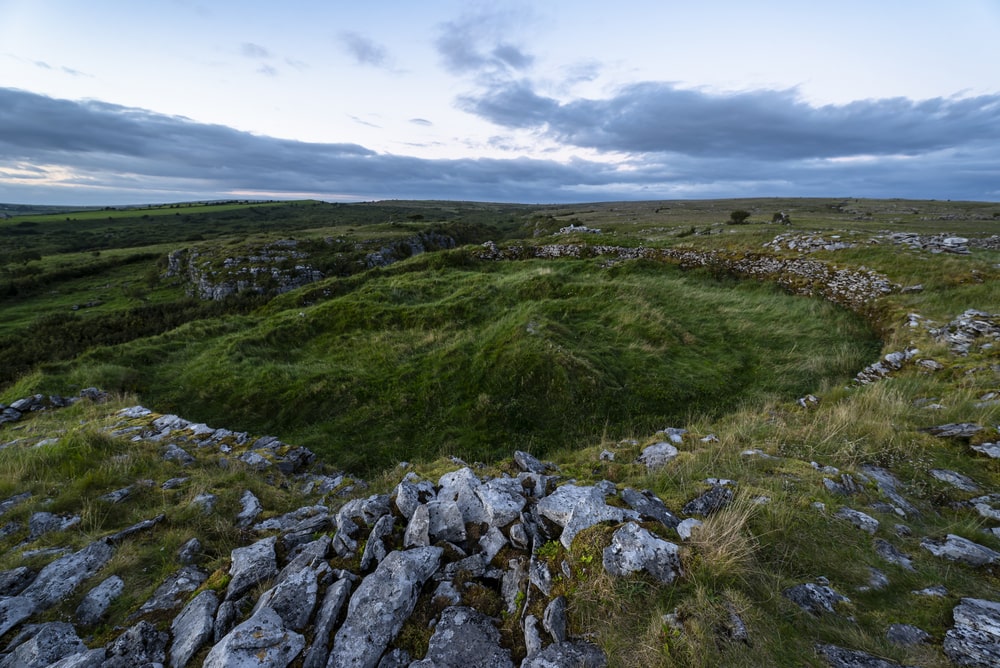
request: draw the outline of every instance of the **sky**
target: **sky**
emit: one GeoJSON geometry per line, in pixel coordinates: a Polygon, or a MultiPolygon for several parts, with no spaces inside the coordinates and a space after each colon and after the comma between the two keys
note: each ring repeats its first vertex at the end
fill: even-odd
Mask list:
{"type": "Polygon", "coordinates": [[[1000,0],[782,0],[754,2],[743,0],[536,0],[532,2],[457,0],[282,0],[0,0],[0,203],[111,205],[215,199],[439,199],[534,203],[736,197],[883,197],[1000,201],[1000,0]]]}

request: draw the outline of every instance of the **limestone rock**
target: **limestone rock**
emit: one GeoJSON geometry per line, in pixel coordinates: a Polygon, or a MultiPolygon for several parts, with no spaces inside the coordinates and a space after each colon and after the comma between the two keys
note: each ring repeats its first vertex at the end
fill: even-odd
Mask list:
{"type": "Polygon", "coordinates": [[[36,611],[36,605],[35,601],[29,598],[21,596],[8,597],[0,598],[0,636],[2,636],[28,618],[36,611]]]}
{"type": "Polygon", "coordinates": [[[70,594],[85,580],[92,576],[109,561],[113,554],[113,548],[103,541],[96,541],[79,551],[60,558],[44,567],[32,583],[21,594],[35,601],[39,609],[45,609],[54,605],[70,594]]]}
{"type": "Polygon", "coordinates": [[[84,598],[76,609],[76,618],[79,623],[86,626],[96,625],[103,617],[114,600],[124,592],[125,582],[118,576],[111,576],[92,589],[84,598]]]}
{"type": "Polygon", "coordinates": [[[521,668],[566,668],[571,666],[575,668],[607,668],[607,658],[602,650],[595,645],[581,641],[572,641],[574,642],[553,643],[534,656],[530,656],[522,662],[521,668]]]}
{"type": "Polygon", "coordinates": [[[515,451],[513,456],[515,462],[520,469],[525,472],[540,474],[544,474],[547,469],[546,465],[529,453],[522,451],[515,451]]]}
{"type": "Polygon", "coordinates": [[[880,658],[858,650],[851,650],[832,645],[818,645],[817,650],[832,668],[900,668],[900,664],[880,658]]]}
{"type": "Polygon", "coordinates": [[[666,442],[661,442],[645,447],[636,461],[646,466],[648,470],[652,471],[663,467],[679,455],[678,449],[670,443],[666,442]]]}
{"type": "Polygon", "coordinates": [[[483,484],[470,468],[465,467],[443,475],[439,481],[439,488],[436,501],[456,504],[460,513],[463,524],[468,523],[476,524],[488,521],[488,517],[482,503],[476,491],[483,484]]]}
{"type": "Polygon", "coordinates": [[[198,538],[194,537],[185,542],[178,551],[178,559],[181,564],[188,565],[192,565],[196,563],[204,548],[198,538]]]}
{"type": "Polygon", "coordinates": [[[25,566],[21,566],[10,570],[0,572],[0,597],[13,596],[19,595],[34,579],[36,575],[35,571],[25,566]]]}
{"type": "Polygon", "coordinates": [[[500,647],[500,633],[490,618],[471,608],[460,606],[452,606],[442,611],[440,619],[430,640],[427,653],[424,659],[410,664],[410,668],[449,668],[455,666],[480,666],[484,668],[513,668],[510,650],[500,647]]]}
{"type": "Polygon", "coordinates": [[[876,538],[874,544],[876,553],[883,559],[889,562],[900,566],[909,571],[915,571],[910,557],[902,553],[890,543],[882,539],[876,538]]]}
{"type": "Polygon", "coordinates": [[[648,489],[640,491],[630,488],[624,488],[620,495],[621,499],[644,518],[658,521],[668,528],[676,528],[680,521],[666,506],[662,500],[648,489]]]}
{"type": "Polygon", "coordinates": [[[713,485],[709,491],[702,495],[690,501],[683,507],[682,512],[687,515],[693,515],[708,516],[720,510],[732,500],[733,496],[733,491],[726,486],[718,485],[713,485]]]}
{"type": "Polygon", "coordinates": [[[849,522],[859,529],[868,533],[874,534],[880,525],[878,520],[862,512],[846,507],[841,507],[834,516],[849,522]]]}
{"type": "Polygon", "coordinates": [[[213,637],[215,615],[219,604],[216,592],[209,590],[205,590],[192,599],[171,623],[171,631],[173,639],[170,649],[170,668],[184,668],[196,652],[213,637]]]}
{"type": "Polygon", "coordinates": [[[48,666],[48,668],[102,668],[106,658],[105,648],[101,647],[68,656],[48,666]]]}
{"type": "Polygon", "coordinates": [[[372,565],[376,564],[386,557],[387,551],[383,542],[385,538],[391,535],[394,523],[394,518],[390,513],[381,517],[374,525],[365,546],[360,563],[360,567],[362,571],[366,571],[370,569],[372,565]]]}
{"type": "Polygon", "coordinates": [[[951,423],[920,429],[922,431],[941,438],[954,438],[967,440],[983,429],[983,426],[973,423],[951,423]]]}
{"type": "Polygon", "coordinates": [[[347,579],[341,579],[331,585],[326,591],[314,624],[314,638],[312,646],[308,649],[302,668],[324,668],[329,652],[329,645],[330,635],[342,608],[350,592],[351,586],[351,581],[347,579]]]}
{"type": "Polygon", "coordinates": [[[613,534],[611,543],[603,552],[603,567],[610,575],[621,576],[640,571],[646,572],[662,583],[671,583],[680,573],[680,563],[678,546],[655,536],[634,522],[628,522],[613,534]]]}
{"type": "Polygon", "coordinates": [[[154,625],[146,621],[142,621],[128,629],[106,647],[107,657],[101,668],[132,668],[138,666],[162,665],[166,658],[166,646],[169,640],[169,635],[164,632],[159,632],[154,625]]]}
{"type": "Polygon", "coordinates": [[[374,668],[388,644],[393,640],[412,611],[423,583],[437,570],[444,550],[438,547],[421,547],[403,551],[395,551],[386,556],[373,573],[363,580],[351,598],[345,620],[336,634],[327,668],[374,668]]]}
{"type": "Polygon", "coordinates": [[[78,524],[81,520],[81,516],[72,516],[58,515],[46,512],[39,512],[32,514],[28,522],[29,530],[28,542],[33,541],[45,534],[54,531],[64,531],[78,524]]]}
{"type": "Polygon", "coordinates": [[[925,537],[921,542],[921,546],[935,556],[967,564],[976,567],[998,563],[1000,559],[1000,553],[972,541],[956,535],[949,534],[943,541],[925,537]]]}
{"type": "Polygon", "coordinates": [[[0,660],[0,668],[46,668],[52,664],[67,657],[87,652],[88,648],[77,635],[72,625],[64,622],[49,622],[39,625],[33,636],[25,640],[0,660]]]}
{"type": "Polygon", "coordinates": [[[980,490],[973,480],[959,473],[953,471],[940,469],[933,469],[929,473],[936,479],[949,484],[961,490],[974,493],[980,490]]]}
{"type": "Polygon", "coordinates": [[[255,615],[238,625],[216,644],[208,654],[203,664],[203,668],[241,668],[245,666],[253,666],[261,668],[285,668],[300,654],[305,644],[303,636],[283,627],[281,619],[275,611],[268,607],[264,607],[255,615]]]}
{"type": "Polygon", "coordinates": [[[248,528],[254,523],[263,511],[263,508],[258,498],[249,490],[245,490],[241,496],[240,502],[241,504],[241,511],[236,517],[236,525],[241,528],[248,528]]]}
{"type": "Polygon", "coordinates": [[[260,582],[277,574],[277,569],[275,549],[276,537],[271,537],[258,541],[248,546],[234,549],[231,554],[232,562],[230,570],[231,579],[225,596],[226,600],[238,598],[251,588],[260,582]]]}
{"type": "Polygon", "coordinates": [[[928,633],[915,626],[906,624],[892,624],[887,631],[886,636],[891,643],[901,646],[907,646],[918,645],[929,641],[931,637],[928,633]]]}
{"type": "Polygon", "coordinates": [[[835,613],[835,605],[842,602],[850,602],[848,598],[841,595],[825,584],[806,583],[791,587],[783,591],[783,595],[807,612],[817,615],[823,612],[835,613]]]}
{"type": "Polygon", "coordinates": [[[207,573],[193,566],[185,566],[178,571],[170,575],[154,592],[153,596],[141,606],[137,614],[142,615],[157,611],[174,609],[181,606],[186,595],[196,590],[207,578],[207,573]]]}
{"type": "Polygon", "coordinates": [[[567,599],[563,596],[559,596],[551,600],[544,611],[542,623],[545,629],[549,634],[554,642],[560,643],[568,641],[567,629],[568,625],[567,614],[567,599]]]}
{"type": "Polygon", "coordinates": [[[270,607],[279,615],[285,628],[295,631],[302,631],[308,623],[318,600],[319,580],[324,572],[329,572],[329,565],[322,561],[315,567],[307,566],[291,572],[280,582],[260,596],[253,611],[253,615],[264,607],[270,607]]]}
{"type": "Polygon", "coordinates": [[[526,503],[520,481],[514,478],[497,478],[488,481],[475,489],[475,493],[479,497],[485,512],[487,522],[493,527],[504,527],[517,520],[526,503]]]}
{"type": "Polygon", "coordinates": [[[988,668],[1000,665],[1000,602],[981,599],[963,598],[953,611],[955,626],[946,632],[944,643],[944,651],[950,660],[960,666],[968,666],[980,668],[988,668]]]}

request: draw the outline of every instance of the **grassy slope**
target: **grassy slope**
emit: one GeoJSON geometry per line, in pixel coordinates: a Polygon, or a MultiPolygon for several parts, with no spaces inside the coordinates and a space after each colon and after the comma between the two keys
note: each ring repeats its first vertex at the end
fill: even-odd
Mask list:
{"type": "MultiPolygon", "coordinates": [[[[833,642],[913,665],[946,666],[939,644],[962,595],[1000,600],[997,574],[934,558],[919,546],[921,538],[955,533],[1000,550],[1000,540],[981,533],[986,522],[955,503],[972,497],[930,477],[931,469],[952,469],[973,478],[985,493],[1000,491],[1000,462],[974,454],[963,443],[938,440],[918,430],[935,423],[971,421],[990,426],[1000,421],[1000,408],[978,399],[999,387],[993,349],[955,358],[924,329],[906,327],[906,314],[915,311],[942,324],[969,307],[1000,314],[996,251],[975,251],[969,256],[933,255],[886,244],[813,255],[841,265],[872,267],[904,285],[923,284],[925,291],[882,298],[873,323],[884,339],[883,353],[913,344],[946,367],[933,375],[912,367],[871,387],[844,389],[845,377],[875,356],[864,341],[851,353],[842,339],[866,336],[854,319],[812,300],[786,297],[765,286],[732,283],[641,264],[602,270],[595,262],[543,262],[472,268],[458,254],[419,259],[327,285],[328,298],[315,286],[279,298],[263,309],[238,316],[199,319],[162,335],[86,355],[80,362],[29,375],[0,394],[7,401],[36,390],[67,392],[101,378],[128,388],[158,384],[168,410],[219,411],[213,426],[248,428],[225,417],[243,411],[266,431],[311,410],[336,414],[343,406],[321,403],[336,395],[348,401],[371,393],[364,443],[389,445],[386,456],[412,459],[409,440],[376,435],[414,407],[446,413],[456,398],[431,406],[431,391],[494,382],[530,369],[569,388],[592,387],[579,379],[614,378],[627,367],[647,384],[655,403],[677,389],[655,365],[674,352],[699,352],[680,366],[684,377],[705,376],[704,366],[727,365],[726,382],[746,385],[757,371],[762,390],[716,411],[682,411],[671,425],[690,429],[678,460],[652,475],[631,462],[670,414],[658,414],[646,430],[623,410],[618,433],[598,419],[567,443],[545,443],[565,477],[651,488],[675,510],[704,490],[707,476],[738,480],[739,501],[709,523],[683,551],[686,576],[674,587],[658,588],[641,578],[609,579],[588,566],[600,557],[601,527],[579,537],[570,556],[553,551],[584,573],[557,585],[570,596],[572,633],[593,633],[617,665],[823,665],[812,650],[815,642],[833,642]],[[903,481],[903,491],[923,512],[905,519],[869,507],[882,498],[870,484],[849,499],[828,493],[810,460],[854,474],[863,463],[887,466],[903,481]],[[780,595],[781,589],[822,576],[851,599],[841,616],[804,614],[780,595]],[[877,535],[913,557],[916,570],[911,573],[876,558],[870,537],[832,515],[847,504],[881,520],[877,535]],[[890,623],[913,623],[932,634],[933,644],[907,649],[891,646],[883,634],[890,623]],[[721,641],[718,630],[735,609],[750,628],[751,645],[721,641]],[[821,395],[819,407],[806,410],[789,400],[805,390],[821,395]],[[889,576],[888,588],[864,591],[872,566],[889,576]],[[950,593],[942,599],[913,596],[912,591],[941,583],[950,593]],[[786,342],[769,347],[769,329],[786,331],[786,342]],[[681,633],[663,619],[675,612],[685,625],[681,633]],[[828,381],[809,360],[827,359],[828,381]],[[745,457],[755,447],[781,459],[745,457]],[[259,416],[249,415],[246,402],[261,399],[259,416]],[[492,373],[501,364],[513,364],[514,374],[492,373]],[[782,376],[793,383],[781,390],[770,384],[782,376]],[[598,457],[605,448],[617,454],[612,463],[598,457]],[[926,409],[916,400],[933,400],[941,410],[926,409]],[[184,379],[186,389],[175,388],[171,372],[184,379]],[[906,524],[913,534],[898,536],[896,524],[906,524]],[[791,353],[779,366],[773,355],[791,353]]],[[[527,218],[530,230],[549,232],[573,220],[604,229],[603,242],[757,249],[777,233],[854,230],[866,238],[879,230],[992,234],[996,204],[791,200],[785,201],[630,203],[548,208],[527,218]],[[765,221],[773,210],[791,211],[793,227],[724,225],[730,209],[748,209],[765,221]]],[[[128,448],[87,431],[88,415],[40,416],[22,427],[37,436],[64,433],[59,460],[30,463],[39,498],[54,494],[60,511],[137,476],[162,479],[168,474],[150,453],[136,453],[91,473],[93,458],[128,448]],[[64,479],[83,481],[60,491],[64,479]]],[[[254,482],[217,471],[199,479],[199,488],[217,490],[234,509],[237,490],[254,482]]],[[[11,460],[19,449],[0,450],[0,490],[18,491],[29,469],[11,460]]],[[[179,499],[155,501],[171,515],[170,547],[186,538],[179,499]]],[[[124,572],[165,565],[140,549],[115,566],[124,572]]],[[[235,537],[215,526],[209,548],[221,565],[235,537]]],[[[329,443],[332,432],[302,424],[288,433],[329,443]]],[[[416,468],[433,479],[453,465],[436,459],[416,468]]],[[[399,472],[373,478],[373,491],[392,489],[399,472]]],[[[495,393],[479,392],[469,410],[486,409],[495,393]]],[[[532,381],[533,402],[546,407],[545,385],[532,381]]],[[[93,516],[86,531],[108,528],[109,518],[93,516]]],[[[272,497],[267,505],[277,510],[298,500],[272,497]]],[[[428,440],[426,455],[435,456],[441,437],[428,440]]],[[[589,404],[608,410],[604,395],[589,404]]]]}

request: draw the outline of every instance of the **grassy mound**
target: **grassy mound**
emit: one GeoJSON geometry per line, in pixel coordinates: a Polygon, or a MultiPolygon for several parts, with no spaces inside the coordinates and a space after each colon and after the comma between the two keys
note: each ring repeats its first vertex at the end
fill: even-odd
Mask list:
{"type": "Polygon", "coordinates": [[[202,421],[275,434],[312,449],[334,464],[367,474],[398,462],[453,454],[470,459],[496,459],[520,448],[542,453],[592,439],[595,433],[618,439],[686,421],[691,414],[717,414],[770,397],[794,398],[828,383],[842,381],[877,355],[878,343],[859,318],[820,301],[793,298],[768,285],[727,281],[657,263],[635,262],[608,268],[592,260],[469,263],[461,251],[448,258],[426,256],[383,270],[312,288],[311,294],[342,293],[305,306],[292,296],[272,303],[267,313],[197,322],[161,336],[94,351],[48,382],[57,387],[95,384],[110,390],[135,392],[152,405],[202,421]]]}

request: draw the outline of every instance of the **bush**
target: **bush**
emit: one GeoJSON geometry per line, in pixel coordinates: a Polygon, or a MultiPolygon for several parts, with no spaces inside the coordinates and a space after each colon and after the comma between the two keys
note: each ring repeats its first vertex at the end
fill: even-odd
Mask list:
{"type": "Polygon", "coordinates": [[[731,212],[730,217],[729,224],[743,224],[747,223],[750,217],[751,213],[745,210],[735,210],[731,212]]]}

